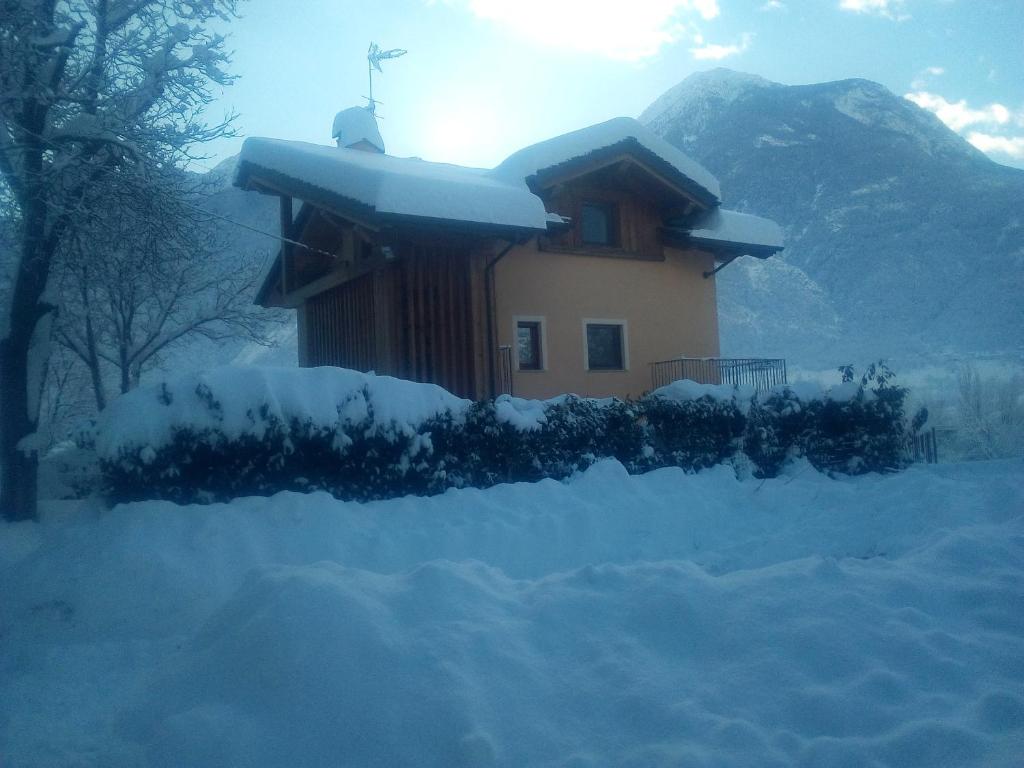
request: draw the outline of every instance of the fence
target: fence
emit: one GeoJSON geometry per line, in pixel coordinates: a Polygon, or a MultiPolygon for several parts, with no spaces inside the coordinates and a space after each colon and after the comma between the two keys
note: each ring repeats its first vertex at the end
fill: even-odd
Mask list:
{"type": "Polygon", "coordinates": [[[787,384],[786,361],[781,359],[735,358],[681,358],[652,363],[652,389],[657,388],[678,380],[687,379],[700,383],[711,384],[749,385],[758,391],[764,391],[778,384],[787,384]]]}
{"type": "Polygon", "coordinates": [[[933,427],[930,429],[907,437],[907,447],[908,457],[915,462],[922,462],[931,464],[938,463],[938,453],[937,446],[936,429],[933,427]]]}

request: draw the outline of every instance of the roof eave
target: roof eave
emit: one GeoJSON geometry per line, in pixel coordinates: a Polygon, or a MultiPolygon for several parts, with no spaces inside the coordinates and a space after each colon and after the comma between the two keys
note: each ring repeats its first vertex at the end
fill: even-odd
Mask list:
{"type": "Polygon", "coordinates": [[[684,247],[691,246],[706,250],[716,255],[731,258],[746,255],[761,259],[766,259],[784,250],[784,245],[770,245],[762,243],[748,243],[695,236],[688,231],[673,227],[663,227],[661,231],[668,243],[684,247]]]}
{"type": "Polygon", "coordinates": [[[320,207],[345,218],[372,228],[376,213],[372,207],[358,201],[329,191],[282,173],[260,166],[249,161],[241,161],[236,172],[235,185],[247,190],[293,197],[315,206],[320,207]]]}
{"type": "Polygon", "coordinates": [[[747,255],[761,259],[766,259],[784,250],[784,246],[777,246],[761,244],[747,243],[688,236],[688,240],[692,243],[712,251],[721,252],[732,257],[747,255]]]}

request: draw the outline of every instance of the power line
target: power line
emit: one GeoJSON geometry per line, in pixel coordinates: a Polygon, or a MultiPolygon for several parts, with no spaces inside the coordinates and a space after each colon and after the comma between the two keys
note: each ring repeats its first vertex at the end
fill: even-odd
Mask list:
{"type": "Polygon", "coordinates": [[[229,218],[200,207],[192,205],[188,203],[182,202],[183,205],[204,214],[253,232],[309,251],[315,253],[333,258],[337,258],[337,254],[331,253],[308,245],[295,240],[271,233],[229,218]]]}

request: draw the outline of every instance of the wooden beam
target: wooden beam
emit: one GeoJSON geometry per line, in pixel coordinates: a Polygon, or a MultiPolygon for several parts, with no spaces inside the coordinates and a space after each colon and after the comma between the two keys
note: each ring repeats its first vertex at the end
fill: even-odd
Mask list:
{"type": "Polygon", "coordinates": [[[282,293],[287,294],[290,282],[289,272],[292,266],[293,248],[290,242],[293,219],[292,200],[291,196],[280,196],[280,234],[282,239],[281,250],[282,257],[281,262],[281,279],[282,293]]]}
{"type": "MultiPolygon", "coordinates": [[[[344,219],[360,225],[372,231],[378,231],[380,227],[372,223],[361,213],[349,209],[342,201],[330,199],[330,194],[312,187],[286,190],[285,185],[273,181],[260,174],[260,169],[252,168],[247,176],[245,189],[252,189],[265,194],[272,194],[280,196],[293,196],[344,219]]],[[[283,176],[280,178],[286,182],[290,180],[283,176]]]]}

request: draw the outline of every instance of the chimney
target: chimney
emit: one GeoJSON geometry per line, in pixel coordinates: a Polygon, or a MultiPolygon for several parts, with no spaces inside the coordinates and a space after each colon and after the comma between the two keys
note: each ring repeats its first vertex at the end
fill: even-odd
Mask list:
{"type": "Polygon", "coordinates": [[[338,147],[384,154],[385,148],[374,115],[368,107],[352,107],[341,111],[334,117],[332,136],[336,140],[338,147]]]}

